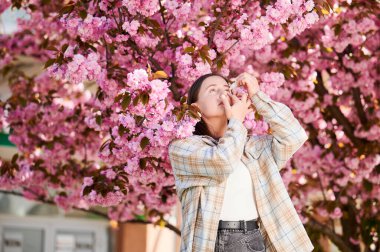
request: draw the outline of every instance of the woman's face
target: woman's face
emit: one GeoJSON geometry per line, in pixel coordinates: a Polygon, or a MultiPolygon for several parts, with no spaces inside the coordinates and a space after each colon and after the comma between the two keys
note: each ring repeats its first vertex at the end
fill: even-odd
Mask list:
{"type": "MultiPolygon", "coordinates": [[[[199,108],[202,114],[202,117],[210,118],[211,117],[219,117],[226,116],[224,107],[220,95],[224,94],[230,99],[227,93],[229,93],[229,86],[227,82],[223,78],[219,76],[208,76],[202,83],[199,93],[198,97],[198,101],[192,104],[199,108]]],[[[231,105],[231,100],[230,103],[231,105]]]]}

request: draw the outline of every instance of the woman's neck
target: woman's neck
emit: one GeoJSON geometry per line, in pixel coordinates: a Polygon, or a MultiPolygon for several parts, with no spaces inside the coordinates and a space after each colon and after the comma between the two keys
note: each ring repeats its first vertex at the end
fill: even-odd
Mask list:
{"type": "Polygon", "coordinates": [[[206,122],[208,126],[211,133],[216,140],[219,140],[219,138],[223,137],[227,128],[227,122],[226,118],[211,118],[206,120],[206,122]]]}

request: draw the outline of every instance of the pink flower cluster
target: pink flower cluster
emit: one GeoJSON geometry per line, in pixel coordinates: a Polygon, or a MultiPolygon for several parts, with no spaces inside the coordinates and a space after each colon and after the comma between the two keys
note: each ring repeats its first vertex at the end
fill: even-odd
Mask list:
{"type": "Polygon", "coordinates": [[[180,23],[186,22],[190,16],[192,11],[192,5],[194,5],[194,3],[190,2],[183,2],[179,3],[178,1],[174,0],[168,0],[169,1],[165,1],[163,4],[170,14],[171,13],[172,13],[176,20],[176,21],[174,25],[182,24],[180,23]]]}
{"type": "Polygon", "coordinates": [[[11,0],[2,0],[0,4],[0,14],[2,13],[11,6],[11,0]]]}
{"type": "Polygon", "coordinates": [[[109,192],[104,196],[103,197],[100,193],[99,195],[95,190],[93,190],[87,195],[82,196],[83,198],[88,204],[93,205],[99,205],[104,207],[108,207],[113,206],[120,204],[124,197],[124,194],[118,190],[114,192],[109,192]]]}
{"type": "Polygon", "coordinates": [[[141,13],[141,15],[149,17],[156,13],[159,9],[160,6],[158,5],[156,1],[152,0],[123,0],[122,3],[128,10],[128,12],[132,15],[136,15],[137,13],[141,13]]]}
{"type": "Polygon", "coordinates": [[[102,37],[106,30],[107,30],[111,27],[111,23],[105,16],[99,17],[95,17],[89,13],[88,13],[85,19],[79,18],[71,18],[67,19],[65,16],[60,19],[60,22],[67,28],[67,32],[73,37],[80,36],[81,41],[98,41],[102,37]]]}
{"type": "Polygon", "coordinates": [[[128,32],[129,35],[133,36],[137,35],[138,27],[139,29],[140,25],[139,21],[135,20],[130,21],[132,22],[125,21],[123,25],[122,26],[123,29],[127,32],[128,32]]]}
{"type": "Polygon", "coordinates": [[[77,84],[86,80],[96,80],[100,74],[102,69],[99,63],[99,57],[97,53],[92,52],[85,56],[81,54],[77,54],[73,55],[72,61],[65,65],[60,66],[56,63],[49,67],[48,70],[49,74],[57,79],[67,80],[72,83],[77,84]]]}
{"type": "Polygon", "coordinates": [[[284,74],[275,72],[268,73],[269,72],[261,74],[261,82],[262,82],[259,88],[269,95],[274,95],[278,89],[280,87],[284,84],[285,80],[284,74]]]}
{"type": "Polygon", "coordinates": [[[262,18],[254,20],[249,26],[243,28],[240,32],[241,39],[244,46],[250,47],[253,50],[257,50],[262,48],[266,45],[273,41],[273,37],[269,30],[269,23],[266,19],[262,17],[262,18]]]}
{"type": "Polygon", "coordinates": [[[339,35],[336,35],[334,30],[329,26],[324,26],[324,34],[322,37],[323,44],[327,47],[334,47],[338,53],[342,52],[350,44],[354,46],[358,46],[365,42],[367,34],[378,30],[378,27],[372,19],[365,17],[360,20],[355,20],[350,17],[349,21],[344,21],[344,24],[342,26],[342,30],[339,35]]]}
{"type": "Polygon", "coordinates": [[[317,13],[315,12],[312,12],[308,13],[304,16],[299,16],[296,18],[289,24],[288,29],[288,34],[287,38],[290,39],[299,34],[300,34],[312,25],[316,23],[319,19],[319,17],[317,13]]]}
{"type": "Polygon", "coordinates": [[[54,196],[53,200],[59,208],[63,209],[66,213],[74,207],[88,210],[90,206],[89,205],[85,200],[80,196],[80,188],[72,192],[68,193],[67,194],[67,189],[66,191],[61,193],[54,196]]]}

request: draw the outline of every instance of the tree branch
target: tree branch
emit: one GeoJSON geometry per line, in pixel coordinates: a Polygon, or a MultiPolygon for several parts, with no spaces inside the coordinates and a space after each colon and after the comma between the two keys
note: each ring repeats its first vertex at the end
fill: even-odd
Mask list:
{"type": "Polygon", "coordinates": [[[160,7],[160,12],[164,25],[164,34],[167,42],[170,47],[172,47],[172,45],[170,41],[170,39],[167,28],[167,22],[164,15],[163,9],[164,7],[162,5],[161,0],[158,0],[160,7]]]}
{"type": "MultiPolygon", "coordinates": [[[[358,147],[362,146],[365,142],[365,140],[360,139],[355,136],[354,133],[354,128],[351,123],[344,115],[336,105],[327,105],[326,110],[330,112],[332,116],[336,119],[339,124],[343,126],[343,129],[348,138],[351,140],[354,145],[358,147]]],[[[321,100],[323,100],[323,96],[328,93],[327,89],[324,86],[321,73],[320,71],[317,71],[317,80],[318,84],[315,85],[315,90],[320,97],[321,100]]]]}
{"type": "Polygon", "coordinates": [[[353,250],[348,246],[346,244],[342,238],[342,237],[333,232],[329,227],[319,222],[310,214],[303,210],[302,209],[302,213],[309,218],[309,221],[305,224],[303,224],[311,229],[321,233],[327,236],[334,244],[338,246],[338,247],[341,251],[350,252],[356,252],[353,250]]]}
{"type": "Polygon", "coordinates": [[[223,17],[229,3],[229,0],[226,0],[222,10],[219,13],[216,19],[216,20],[211,28],[210,36],[208,40],[208,47],[211,48],[211,45],[217,29],[221,21],[222,16],[223,17]]]}
{"type": "Polygon", "coordinates": [[[358,87],[355,87],[351,88],[351,89],[354,100],[355,106],[358,113],[358,116],[362,125],[365,126],[367,126],[368,120],[365,113],[362,102],[361,101],[361,97],[360,99],[361,94],[360,90],[358,87]]]}

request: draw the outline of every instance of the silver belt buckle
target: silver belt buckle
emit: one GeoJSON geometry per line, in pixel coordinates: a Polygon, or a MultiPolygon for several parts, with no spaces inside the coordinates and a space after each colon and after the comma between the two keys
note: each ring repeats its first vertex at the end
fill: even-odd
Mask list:
{"type": "Polygon", "coordinates": [[[240,228],[243,226],[244,231],[243,231],[245,235],[247,231],[247,222],[244,220],[240,220],[240,228]],[[244,225],[241,225],[242,224],[244,225]]]}

